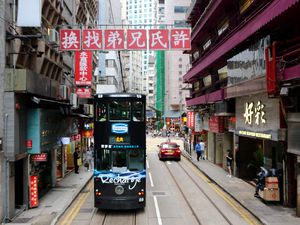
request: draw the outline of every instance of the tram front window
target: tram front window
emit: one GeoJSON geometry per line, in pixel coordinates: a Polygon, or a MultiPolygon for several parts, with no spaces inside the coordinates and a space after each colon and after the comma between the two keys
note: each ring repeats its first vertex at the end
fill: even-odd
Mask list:
{"type": "Polygon", "coordinates": [[[126,154],[126,150],[119,150],[115,151],[112,151],[112,168],[113,172],[126,172],[127,170],[126,154]]]}
{"type": "Polygon", "coordinates": [[[130,102],[119,102],[115,101],[109,104],[109,119],[112,121],[129,121],[130,119],[130,102]]]}

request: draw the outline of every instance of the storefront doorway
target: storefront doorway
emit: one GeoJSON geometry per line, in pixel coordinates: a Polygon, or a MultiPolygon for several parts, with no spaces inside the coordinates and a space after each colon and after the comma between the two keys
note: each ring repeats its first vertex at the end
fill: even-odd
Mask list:
{"type": "Polygon", "coordinates": [[[16,209],[20,209],[24,207],[24,178],[25,180],[24,171],[24,161],[22,158],[21,160],[17,160],[15,163],[15,201],[15,207],[16,209]]]}

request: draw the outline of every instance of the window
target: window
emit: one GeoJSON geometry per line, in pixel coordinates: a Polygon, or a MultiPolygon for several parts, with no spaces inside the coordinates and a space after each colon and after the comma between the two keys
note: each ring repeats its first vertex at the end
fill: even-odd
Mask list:
{"type": "Polygon", "coordinates": [[[175,6],[174,8],[174,12],[177,13],[186,13],[187,12],[189,7],[187,6],[175,6]]]}
{"type": "Polygon", "coordinates": [[[187,26],[188,25],[186,21],[184,20],[174,20],[174,26],[177,27],[187,26]]]}
{"type": "Polygon", "coordinates": [[[204,45],[203,44],[203,49],[206,50],[211,44],[211,40],[209,39],[210,40],[206,41],[204,45]]]}
{"type": "Polygon", "coordinates": [[[241,14],[245,12],[250,6],[254,1],[255,0],[240,0],[239,4],[240,6],[240,12],[241,14]]]}
{"type": "Polygon", "coordinates": [[[121,121],[126,120],[126,121],[130,120],[130,102],[120,102],[114,101],[114,102],[109,104],[109,120],[116,121],[121,121]]]}
{"type": "Polygon", "coordinates": [[[205,86],[210,86],[212,83],[212,79],[211,75],[209,75],[203,78],[204,87],[205,86]]]}
{"type": "Polygon", "coordinates": [[[106,121],[107,117],[107,108],[106,104],[97,104],[96,109],[96,121],[101,122],[102,122],[106,121]]]}
{"type": "Polygon", "coordinates": [[[142,102],[133,102],[132,105],[133,117],[133,121],[144,121],[144,116],[143,112],[144,106],[142,102]]]}
{"type": "Polygon", "coordinates": [[[226,20],[225,20],[219,25],[217,29],[218,29],[218,33],[219,37],[229,26],[229,22],[227,18],[226,20]]]}

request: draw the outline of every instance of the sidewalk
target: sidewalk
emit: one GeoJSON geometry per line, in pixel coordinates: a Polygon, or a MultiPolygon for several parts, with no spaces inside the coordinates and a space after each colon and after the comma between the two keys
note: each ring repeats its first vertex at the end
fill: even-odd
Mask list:
{"type": "Polygon", "coordinates": [[[244,181],[238,178],[234,177],[229,178],[225,175],[229,174],[222,168],[206,160],[200,160],[199,163],[196,159],[196,155],[193,150],[191,158],[186,152],[183,152],[187,158],[189,158],[194,165],[195,165],[207,176],[242,205],[247,209],[264,224],[280,225],[285,224],[300,224],[300,219],[294,215],[296,214],[295,209],[284,207],[280,205],[265,204],[259,199],[254,197],[255,188],[251,185],[244,181]]]}
{"type": "Polygon", "coordinates": [[[91,172],[87,172],[86,168],[81,166],[79,169],[79,175],[72,172],[65,177],[65,178],[58,182],[57,186],[53,188],[44,196],[40,199],[39,206],[36,208],[27,210],[22,213],[12,220],[12,222],[6,224],[13,225],[50,225],[54,225],[59,217],[63,214],[76,197],[81,191],[92,177],[93,173],[91,172]]]}

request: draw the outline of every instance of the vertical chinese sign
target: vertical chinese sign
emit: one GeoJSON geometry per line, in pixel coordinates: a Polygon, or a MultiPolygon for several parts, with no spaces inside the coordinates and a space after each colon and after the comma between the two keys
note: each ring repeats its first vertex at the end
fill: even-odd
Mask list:
{"type": "Polygon", "coordinates": [[[92,82],[92,52],[88,51],[79,51],[75,53],[75,85],[84,86],[91,86],[92,82]]]}
{"type": "Polygon", "coordinates": [[[195,126],[195,113],[194,111],[190,111],[188,112],[187,113],[187,126],[193,129],[195,126]]]}
{"type": "Polygon", "coordinates": [[[36,175],[32,175],[31,177],[30,175],[30,208],[38,207],[38,177],[36,175]]]}

